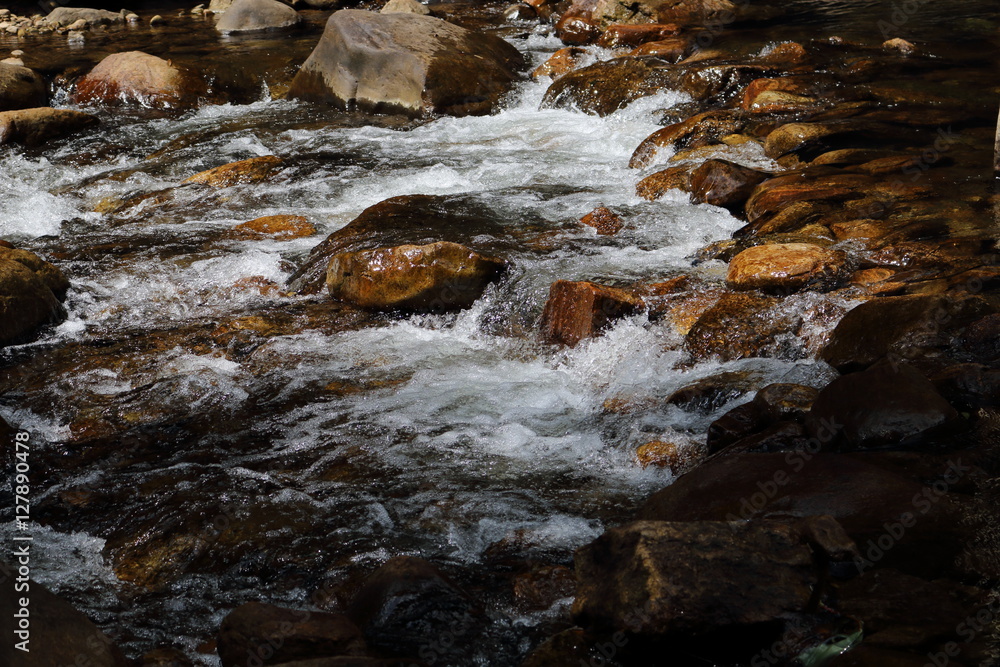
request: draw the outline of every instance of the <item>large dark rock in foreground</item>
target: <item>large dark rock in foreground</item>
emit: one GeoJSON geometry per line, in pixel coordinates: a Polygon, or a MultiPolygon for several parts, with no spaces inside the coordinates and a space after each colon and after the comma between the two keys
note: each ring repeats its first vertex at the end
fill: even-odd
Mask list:
{"type": "Polygon", "coordinates": [[[321,40],[292,82],[288,97],[332,104],[340,108],[356,108],[373,113],[438,114],[466,115],[489,113],[517,78],[525,63],[517,49],[495,36],[473,32],[433,17],[408,14],[380,14],[359,10],[342,10],[331,15],[321,40]]]}
{"type": "Polygon", "coordinates": [[[114,642],[81,612],[36,582],[30,580],[28,591],[15,592],[13,588],[14,567],[0,561],[0,579],[4,579],[4,591],[0,598],[0,610],[4,639],[0,646],[0,664],[9,667],[64,667],[68,665],[87,665],[91,667],[125,667],[130,664],[114,642]],[[23,597],[28,598],[28,653],[17,650],[14,643],[24,641],[14,633],[20,621],[14,617],[21,609],[20,602],[23,597]]]}

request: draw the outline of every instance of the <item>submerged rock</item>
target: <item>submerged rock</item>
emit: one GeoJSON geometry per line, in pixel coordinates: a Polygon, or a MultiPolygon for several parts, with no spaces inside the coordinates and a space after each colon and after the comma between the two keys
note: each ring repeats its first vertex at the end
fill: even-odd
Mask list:
{"type": "Polygon", "coordinates": [[[793,333],[799,328],[800,319],[797,314],[778,310],[781,299],[750,293],[736,293],[726,292],[717,303],[701,315],[685,337],[685,347],[697,360],[717,356],[724,360],[731,360],[764,355],[776,346],[778,337],[784,334],[793,333]]]}
{"type": "Polygon", "coordinates": [[[543,338],[549,342],[574,346],[584,339],[596,336],[618,319],[636,314],[642,310],[644,305],[641,299],[623,290],[586,281],[576,282],[561,280],[552,284],[542,317],[543,338]]]}
{"type": "Polygon", "coordinates": [[[276,0],[235,0],[222,16],[216,25],[216,29],[223,34],[234,34],[288,29],[297,25],[301,19],[297,11],[288,5],[276,0]]]}
{"type": "Polygon", "coordinates": [[[580,222],[595,229],[598,235],[612,235],[616,234],[624,228],[625,224],[621,217],[609,209],[603,206],[600,206],[595,209],[581,218],[580,222]]]}
{"type": "Polygon", "coordinates": [[[207,90],[205,82],[192,72],[173,64],[171,61],[138,51],[131,51],[107,56],[78,83],[72,98],[75,103],[114,105],[127,104],[162,109],[186,109],[194,107],[207,90]]]}
{"type": "Polygon", "coordinates": [[[11,110],[24,109],[45,106],[48,102],[48,93],[44,80],[35,72],[28,68],[11,64],[0,63],[0,112],[11,110]]]}
{"type": "Polygon", "coordinates": [[[233,229],[238,233],[249,238],[272,238],[280,240],[287,240],[309,236],[316,233],[316,228],[304,216],[290,215],[274,215],[259,218],[239,224],[233,229]]]}
{"type": "Polygon", "coordinates": [[[223,188],[242,184],[259,183],[270,179],[284,167],[284,162],[280,157],[272,155],[248,159],[219,166],[193,175],[184,180],[183,183],[205,184],[215,188],[223,188]]]}
{"type": "Polygon", "coordinates": [[[58,139],[97,125],[99,121],[95,116],[80,111],[43,107],[0,112],[0,145],[9,144],[19,144],[27,146],[38,146],[52,140],[58,139]]]}
{"type": "Polygon", "coordinates": [[[406,245],[333,255],[328,267],[326,285],[332,297],[366,308],[380,310],[402,310],[422,312],[443,312],[470,307],[491,283],[500,278],[507,268],[503,260],[482,255],[464,246],[449,242],[438,242],[422,246],[406,245]]]}
{"type": "Polygon", "coordinates": [[[0,346],[24,341],[42,325],[58,321],[66,315],[61,303],[69,286],[68,282],[59,269],[30,252],[0,247],[0,346]]]}
{"type": "Polygon", "coordinates": [[[276,665],[294,661],[337,656],[363,655],[366,648],[360,629],[344,614],[288,609],[258,602],[250,602],[235,609],[226,616],[220,627],[217,641],[218,651],[223,667],[241,667],[248,664],[276,665]]]}
{"type": "Polygon", "coordinates": [[[517,49],[495,36],[473,32],[436,18],[412,14],[380,14],[358,10],[341,10],[331,15],[320,42],[295,77],[288,97],[332,104],[340,108],[357,108],[370,112],[400,112],[417,116],[430,113],[460,115],[489,113],[517,79],[526,64],[517,49]]]}

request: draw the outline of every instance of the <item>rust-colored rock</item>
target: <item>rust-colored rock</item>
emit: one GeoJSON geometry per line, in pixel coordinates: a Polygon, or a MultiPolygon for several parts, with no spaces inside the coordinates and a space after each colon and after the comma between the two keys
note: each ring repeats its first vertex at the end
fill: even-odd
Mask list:
{"type": "Polygon", "coordinates": [[[113,105],[128,104],[163,109],[185,109],[194,107],[207,90],[205,82],[191,72],[175,65],[170,61],[138,51],[131,51],[107,56],[79,82],[72,98],[75,103],[113,105]]]}
{"type": "Polygon", "coordinates": [[[284,161],[279,157],[271,155],[248,159],[219,166],[196,174],[185,179],[183,183],[205,184],[217,188],[223,188],[243,184],[259,183],[268,180],[284,167],[284,161]]]}
{"type": "Polygon", "coordinates": [[[722,137],[743,131],[745,123],[736,112],[729,110],[714,110],[701,113],[658,130],[642,141],[634,152],[629,164],[630,168],[642,168],[651,164],[659,148],[672,147],[676,149],[683,148],[694,148],[719,142],[722,137]]]}
{"type": "Polygon", "coordinates": [[[766,215],[778,213],[791,205],[801,202],[821,201],[831,203],[854,199],[860,199],[873,192],[877,186],[869,176],[857,174],[842,174],[838,174],[811,178],[806,174],[792,174],[765,180],[755,188],[745,206],[746,219],[752,222],[766,215]]]}
{"type": "Polygon", "coordinates": [[[555,28],[557,36],[565,43],[571,45],[585,45],[593,43],[601,34],[599,29],[588,17],[565,13],[556,24],[555,28]]]}
{"type": "Polygon", "coordinates": [[[680,34],[682,28],[675,24],[642,24],[638,25],[616,24],[608,27],[597,42],[599,46],[606,48],[636,47],[646,43],[657,41],[680,34]]]}
{"type": "Polygon", "coordinates": [[[542,317],[543,336],[547,342],[576,346],[581,340],[598,335],[616,320],[640,312],[644,306],[642,300],[622,290],[589,282],[576,282],[560,280],[552,284],[542,317]]]}
{"type": "Polygon", "coordinates": [[[785,243],[754,246],[741,252],[731,261],[726,280],[728,287],[739,290],[756,289],[771,291],[793,291],[809,287],[818,288],[831,286],[843,272],[846,262],[846,256],[843,252],[805,243],[785,243]]]}
{"type": "Polygon", "coordinates": [[[40,145],[52,140],[58,139],[97,125],[99,120],[94,116],[79,111],[43,107],[0,112],[0,146],[7,144],[19,144],[31,147],[40,145]]]}
{"type": "Polygon", "coordinates": [[[716,356],[724,360],[731,360],[764,355],[775,350],[778,335],[796,332],[801,322],[797,315],[778,310],[780,299],[758,295],[752,292],[740,293],[727,292],[710,308],[703,313],[691,328],[685,339],[685,347],[697,360],[716,356]]]}
{"type": "Polygon", "coordinates": [[[679,61],[689,54],[692,46],[692,41],[686,37],[674,37],[645,43],[631,51],[626,55],[633,56],[657,56],[673,62],[679,61]]]}
{"type": "Polygon", "coordinates": [[[654,173],[641,180],[636,186],[636,194],[641,197],[650,201],[654,201],[662,197],[670,190],[679,190],[683,192],[689,192],[690,188],[691,170],[690,166],[683,165],[665,169],[654,173]]]}
{"type": "Polygon", "coordinates": [[[532,78],[538,78],[544,76],[556,79],[580,67],[582,62],[589,57],[589,53],[584,49],[577,47],[566,47],[558,50],[532,72],[532,78]]]}
{"type": "Polygon", "coordinates": [[[251,238],[262,238],[269,237],[281,240],[285,240],[309,236],[316,233],[316,229],[304,216],[292,215],[275,215],[258,218],[237,225],[234,229],[242,235],[251,238]]]}
{"type": "Polygon", "coordinates": [[[441,312],[469,307],[480,297],[490,283],[496,281],[507,269],[503,260],[482,255],[462,245],[449,242],[438,242],[422,246],[408,245],[339,254],[330,259],[326,284],[332,297],[366,308],[380,310],[404,310],[422,312],[441,312]]]}
{"type": "Polygon", "coordinates": [[[600,206],[595,209],[583,217],[580,221],[583,224],[594,228],[598,235],[612,235],[616,234],[624,228],[625,224],[621,217],[609,209],[603,206],[600,206]]]}
{"type": "Polygon", "coordinates": [[[676,473],[694,461],[694,453],[688,449],[673,442],[660,440],[653,440],[638,447],[635,454],[636,460],[642,468],[651,466],[662,468],[669,468],[672,472],[676,473]]]}
{"type": "Polygon", "coordinates": [[[734,210],[742,210],[744,204],[756,186],[770,176],[768,174],[724,160],[713,159],[705,162],[691,172],[690,185],[691,199],[692,203],[706,203],[734,210]]]}
{"type": "Polygon", "coordinates": [[[738,8],[736,4],[727,0],[640,0],[636,2],[629,0],[598,0],[592,12],[593,19],[603,30],[615,24],[674,23],[672,22],[693,23],[703,22],[722,17],[734,17],[738,8]]]}

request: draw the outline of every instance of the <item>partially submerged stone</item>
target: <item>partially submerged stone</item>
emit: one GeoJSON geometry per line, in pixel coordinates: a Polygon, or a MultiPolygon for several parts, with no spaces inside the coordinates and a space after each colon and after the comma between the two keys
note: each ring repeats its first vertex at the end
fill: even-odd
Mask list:
{"type": "Polygon", "coordinates": [[[284,167],[284,162],[280,157],[271,155],[258,157],[231,163],[200,172],[185,179],[183,183],[205,184],[217,188],[230,187],[236,185],[262,182],[268,180],[284,167]]]}
{"type": "Polygon", "coordinates": [[[552,284],[542,317],[543,338],[549,342],[575,346],[582,340],[598,335],[617,320],[640,312],[644,306],[641,299],[623,290],[586,281],[577,282],[561,280],[552,284]]]}
{"type": "Polygon", "coordinates": [[[277,0],[235,0],[222,16],[216,25],[216,29],[223,34],[236,34],[290,29],[300,23],[301,19],[297,11],[288,5],[277,0]]]}
{"type": "Polygon", "coordinates": [[[432,113],[458,115],[489,113],[518,78],[518,72],[524,68],[523,56],[512,46],[495,36],[473,32],[436,18],[412,14],[380,14],[359,10],[341,10],[331,15],[321,40],[292,82],[288,97],[332,104],[340,108],[357,108],[370,112],[399,112],[417,116],[432,113]]]}
{"type": "Polygon", "coordinates": [[[19,144],[27,146],[37,146],[52,140],[58,139],[97,125],[99,121],[95,116],[79,111],[46,107],[0,112],[0,146],[7,144],[19,144]]]}
{"type": "Polygon", "coordinates": [[[366,308],[380,310],[402,310],[422,312],[442,312],[469,307],[480,297],[490,283],[498,280],[507,268],[503,260],[482,255],[464,246],[449,242],[438,242],[422,246],[408,245],[338,254],[331,259],[328,267],[326,285],[332,297],[366,308]]]}
{"type": "Polygon", "coordinates": [[[70,284],[59,269],[30,252],[16,249],[0,248],[0,346],[27,341],[43,325],[57,322],[66,315],[61,303],[70,284]]]}
{"type": "Polygon", "coordinates": [[[77,104],[134,105],[163,109],[185,109],[194,107],[207,90],[205,82],[192,72],[173,64],[171,61],[138,51],[130,51],[107,56],[78,83],[72,98],[77,104]]]}
{"type": "Polygon", "coordinates": [[[12,64],[0,63],[0,112],[4,111],[31,108],[42,107],[46,105],[48,100],[48,95],[45,83],[39,75],[29,68],[12,64]]]}

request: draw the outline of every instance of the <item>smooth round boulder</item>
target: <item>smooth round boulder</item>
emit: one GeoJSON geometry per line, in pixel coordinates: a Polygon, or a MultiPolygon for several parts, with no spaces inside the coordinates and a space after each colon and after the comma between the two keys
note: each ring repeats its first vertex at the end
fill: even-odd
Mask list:
{"type": "Polygon", "coordinates": [[[517,79],[526,64],[517,49],[498,37],[470,31],[437,18],[412,14],[380,14],[359,10],[340,10],[330,16],[321,40],[293,80],[288,94],[289,98],[330,104],[341,109],[355,108],[372,113],[401,113],[413,116],[431,114],[470,115],[490,113],[517,79]]]}
{"type": "Polygon", "coordinates": [[[808,287],[821,287],[834,282],[837,276],[842,273],[846,262],[846,255],[842,252],[807,243],[787,243],[755,246],[742,251],[731,261],[726,280],[728,286],[733,289],[744,290],[757,289],[769,291],[793,291],[808,287]]]}
{"type": "Polygon", "coordinates": [[[391,0],[382,8],[380,13],[386,14],[393,13],[406,13],[422,15],[426,15],[430,14],[430,10],[423,4],[415,0],[391,0]]]}
{"type": "Polygon", "coordinates": [[[25,251],[0,248],[0,346],[26,341],[40,326],[55,322],[66,315],[60,301],[64,298],[68,283],[60,271],[54,266],[42,260],[32,253],[25,251]]]}
{"type": "Polygon", "coordinates": [[[207,90],[206,83],[191,72],[180,67],[167,60],[139,51],[130,51],[111,55],[105,58],[79,82],[71,100],[78,104],[133,105],[162,109],[185,109],[194,107],[207,90]]]}
{"type": "Polygon", "coordinates": [[[47,92],[45,84],[41,77],[31,69],[17,65],[0,63],[0,112],[5,111],[37,107],[41,107],[47,104],[47,92]]]}
{"type": "Polygon", "coordinates": [[[79,111],[43,107],[0,112],[0,146],[7,144],[18,144],[28,146],[37,146],[49,141],[67,136],[98,124],[98,120],[95,116],[79,111]]]}
{"type": "Polygon", "coordinates": [[[276,0],[235,0],[222,16],[216,25],[216,29],[223,34],[236,34],[288,29],[298,25],[301,19],[297,11],[290,6],[276,0]]]}
{"type": "Polygon", "coordinates": [[[54,9],[44,18],[45,22],[57,26],[70,26],[82,20],[85,25],[104,25],[125,22],[122,13],[101,9],[62,6],[54,9]]]}

